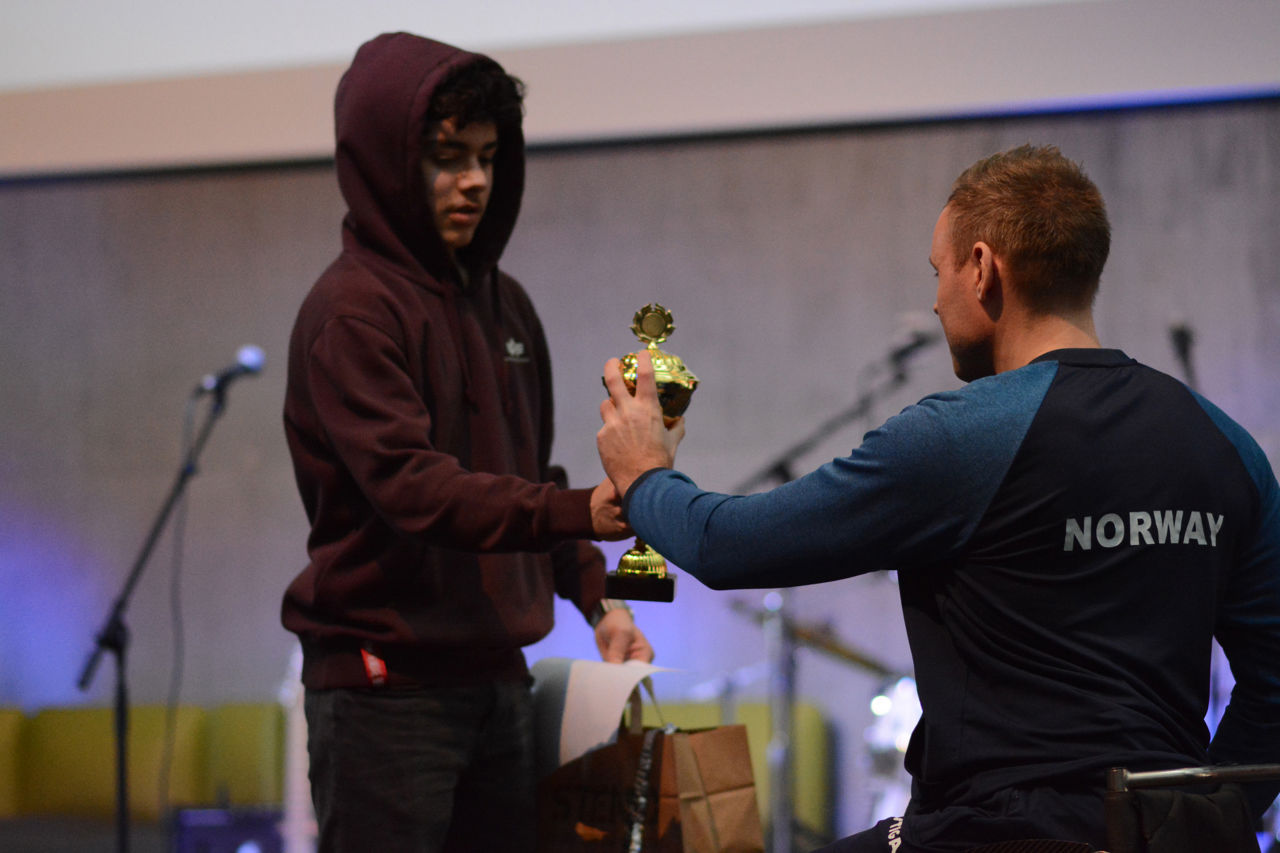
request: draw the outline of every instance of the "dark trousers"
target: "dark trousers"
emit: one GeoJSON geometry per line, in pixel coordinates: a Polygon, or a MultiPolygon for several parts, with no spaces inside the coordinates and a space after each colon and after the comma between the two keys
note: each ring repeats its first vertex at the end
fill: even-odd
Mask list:
{"type": "Polygon", "coordinates": [[[949,806],[935,811],[921,811],[909,805],[906,816],[882,820],[873,827],[825,847],[816,853],[960,853],[974,847],[1005,841],[1032,839],[1049,839],[1104,844],[1102,791],[1063,792],[1048,788],[1013,788],[998,792],[978,804],[949,806]]]}
{"type": "Polygon", "coordinates": [[[526,851],[534,849],[534,796],[531,699],[527,686],[521,683],[495,683],[472,687],[401,690],[360,689],[308,690],[305,698],[312,797],[318,823],[320,853],[434,853],[438,851],[526,851]]]}

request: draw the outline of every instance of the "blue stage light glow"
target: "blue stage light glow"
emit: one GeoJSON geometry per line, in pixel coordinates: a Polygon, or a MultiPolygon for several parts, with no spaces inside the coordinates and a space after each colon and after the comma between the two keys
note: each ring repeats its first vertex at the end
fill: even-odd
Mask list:
{"type": "Polygon", "coordinates": [[[0,647],[7,651],[0,659],[0,706],[17,706],[29,711],[52,705],[82,704],[87,700],[76,684],[105,608],[98,578],[113,574],[93,564],[89,549],[80,545],[73,533],[35,511],[8,503],[0,503],[0,590],[0,647]]]}
{"type": "Polygon", "coordinates": [[[1186,87],[1163,89],[1097,93],[1029,100],[1004,102],[986,107],[977,104],[971,109],[937,116],[942,120],[1013,116],[1029,116],[1045,114],[1065,114],[1081,112],[1109,111],[1178,106],[1280,97],[1280,90],[1273,87],[1219,86],[1215,87],[1186,87]]]}

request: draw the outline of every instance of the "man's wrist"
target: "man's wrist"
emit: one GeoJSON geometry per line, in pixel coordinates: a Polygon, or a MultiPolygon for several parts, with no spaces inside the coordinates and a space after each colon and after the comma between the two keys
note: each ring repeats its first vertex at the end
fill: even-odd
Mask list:
{"type": "Polygon", "coordinates": [[[597,627],[600,622],[608,612],[615,610],[625,610],[629,617],[634,621],[634,615],[632,610],[627,602],[623,600],[606,598],[600,600],[592,610],[588,618],[589,625],[593,628],[597,627]]]}
{"type": "Polygon", "coordinates": [[[643,474],[657,466],[647,464],[643,466],[637,466],[631,467],[624,471],[619,472],[617,476],[611,478],[620,497],[624,496],[629,491],[631,487],[643,474]]]}
{"type": "Polygon", "coordinates": [[[638,486],[655,475],[665,471],[669,471],[674,470],[669,466],[658,466],[649,468],[642,472],[630,482],[625,490],[620,491],[620,499],[623,518],[627,518],[630,504],[631,498],[638,486]]]}

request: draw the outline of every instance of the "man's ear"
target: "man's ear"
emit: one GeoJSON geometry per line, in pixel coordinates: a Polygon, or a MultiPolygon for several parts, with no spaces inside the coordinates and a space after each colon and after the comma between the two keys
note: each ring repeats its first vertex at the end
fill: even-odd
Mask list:
{"type": "Polygon", "coordinates": [[[971,252],[970,261],[975,265],[975,280],[976,296],[980,302],[986,302],[998,296],[1001,287],[1000,270],[990,246],[984,242],[980,241],[973,245],[971,252]]]}

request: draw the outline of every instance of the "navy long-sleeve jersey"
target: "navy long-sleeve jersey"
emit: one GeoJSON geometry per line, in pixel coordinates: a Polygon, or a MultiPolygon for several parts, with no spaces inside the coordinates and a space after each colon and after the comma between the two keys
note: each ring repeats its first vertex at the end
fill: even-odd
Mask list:
{"type": "MultiPolygon", "coordinates": [[[[764,588],[828,582],[876,570],[896,569],[923,712],[906,759],[925,809],[978,799],[1015,785],[1097,786],[1110,765],[1141,769],[1199,764],[1280,761],[1280,489],[1263,452],[1241,427],[1181,383],[1114,350],[1055,350],[1024,367],[926,398],[866,435],[860,448],[797,480],[761,495],[730,496],[702,491],[678,471],[651,470],[627,491],[624,511],[637,533],[678,566],[713,588],[764,588]],[[1227,653],[1237,685],[1211,745],[1205,723],[1213,636],[1227,653]]],[[[1278,785],[1259,784],[1249,791],[1256,814],[1274,798],[1278,785]]]]}

